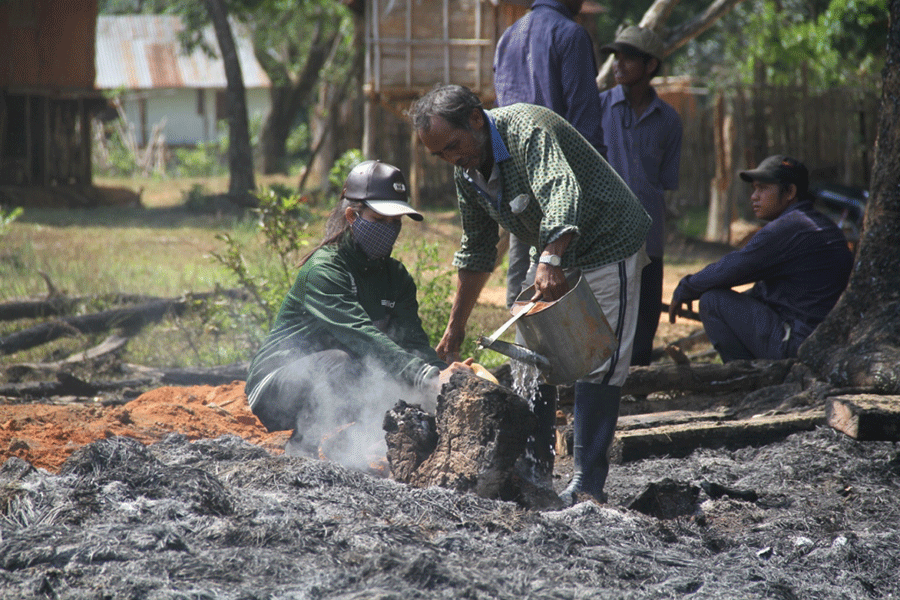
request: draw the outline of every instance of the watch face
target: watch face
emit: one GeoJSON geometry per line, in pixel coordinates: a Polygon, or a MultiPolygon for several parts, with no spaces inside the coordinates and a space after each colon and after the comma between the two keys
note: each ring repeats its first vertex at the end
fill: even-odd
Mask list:
{"type": "Polygon", "coordinates": [[[552,266],[560,266],[561,262],[560,256],[554,255],[544,255],[540,257],[540,262],[543,263],[549,264],[552,266]]]}

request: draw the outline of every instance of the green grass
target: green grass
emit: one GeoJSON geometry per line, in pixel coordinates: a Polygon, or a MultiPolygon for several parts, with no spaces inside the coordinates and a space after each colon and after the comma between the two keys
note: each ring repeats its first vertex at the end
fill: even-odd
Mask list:
{"type": "MultiPolygon", "coordinates": [[[[213,260],[210,253],[223,251],[225,245],[216,235],[226,232],[246,247],[245,259],[254,266],[276,261],[270,250],[260,246],[253,215],[241,218],[233,214],[214,215],[188,212],[182,207],[186,193],[199,182],[209,192],[225,191],[228,180],[191,178],[180,180],[101,180],[97,185],[143,188],[142,207],[81,210],[44,210],[28,207],[0,239],[0,302],[45,297],[49,292],[44,273],[55,289],[70,296],[100,298],[82,309],[83,313],[110,307],[101,299],[119,293],[174,297],[190,292],[208,292],[218,288],[238,287],[231,273],[213,260]]],[[[249,360],[265,332],[241,322],[246,306],[219,303],[219,315],[200,310],[147,327],[128,343],[123,359],[127,362],[159,367],[209,366],[249,360]],[[225,327],[220,324],[222,313],[230,316],[225,327]]],[[[455,211],[425,209],[425,223],[406,222],[395,253],[413,273],[422,257],[417,255],[416,243],[431,243],[437,248],[435,277],[452,277],[452,256],[459,243],[459,219],[455,211]]],[[[68,337],[35,348],[0,357],[3,364],[58,360],[99,343],[104,335],[68,337]]],[[[504,307],[478,306],[469,323],[470,338],[493,331],[509,317],[504,307]]],[[[315,217],[304,233],[312,244],[318,241],[327,211],[314,208],[315,217]]],[[[507,361],[502,355],[489,351],[475,352],[476,359],[489,368],[507,361]]],[[[0,321],[0,335],[5,336],[32,323],[0,321]]],[[[446,304],[448,309],[456,283],[448,280],[446,304]]],[[[503,285],[503,275],[499,270],[489,285],[503,285]]],[[[445,321],[437,326],[442,333],[445,321]]]]}
{"type": "Polygon", "coordinates": [[[675,224],[677,231],[683,236],[688,238],[701,239],[705,237],[708,218],[708,208],[704,207],[690,207],[682,214],[675,224]]]}

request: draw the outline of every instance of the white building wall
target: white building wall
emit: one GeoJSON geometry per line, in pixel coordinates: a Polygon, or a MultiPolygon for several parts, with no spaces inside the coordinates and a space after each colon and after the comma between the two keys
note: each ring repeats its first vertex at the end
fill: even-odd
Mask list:
{"type": "MultiPolygon", "coordinates": [[[[216,97],[220,90],[208,89],[203,90],[202,110],[198,98],[198,89],[180,88],[182,89],[160,89],[126,93],[122,100],[129,126],[133,132],[138,145],[145,146],[155,127],[164,122],[162,131],[167,145],[173,146],[194,144],[217,139],[219,135],[227,135],[227,131],[218,131],[216,116],[216,97]]],[[[246,90],[248,115],[250,119],[257,118],[264,118],[269,109],[270,100],[268,89],[255,88],[246,90]]]]}

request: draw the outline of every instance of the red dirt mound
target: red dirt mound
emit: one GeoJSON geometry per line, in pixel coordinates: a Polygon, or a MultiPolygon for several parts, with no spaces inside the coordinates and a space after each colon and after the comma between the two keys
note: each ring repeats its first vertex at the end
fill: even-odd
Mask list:
{"type": "Polygon", "coordinates": [[[275,453],[281,452],[289,432],[269,433],[249,409],[244,392],[244,381],[235,381],[224,386],[162,387],[145,393],[127,404],[107,407],[98,403],[57,405],[45,404],[0,405],[0,464],[13,455],[54,473],[75,449],[100,439],[115,436],[130,436],[145,444],[157,442],[170,433],[181,433],[191,440],[233,434],[275,453]]]}

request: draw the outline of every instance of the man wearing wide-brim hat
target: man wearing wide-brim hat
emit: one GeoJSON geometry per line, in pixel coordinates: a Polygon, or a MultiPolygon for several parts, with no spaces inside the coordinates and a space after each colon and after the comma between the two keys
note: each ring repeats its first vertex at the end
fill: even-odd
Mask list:
{"type": "Polygon", "coordinates": [[[600,52],[613,54],[613,70],[617,86],[600,94],[601,120],[608,161],[635,194],[653,220],[647,239],[647,252],[651,262],[642,270],[640,307],[631,366],[650,365],[655,335],[661,316],[666,205],[666,191],[678,189],[683,123],[674,108],[659,97],[651,82],[660,70],[664,54],[664,44],[655,32],[647,28],[631,26],[621,31],[613,42],[603,46],[600,52]]]}

